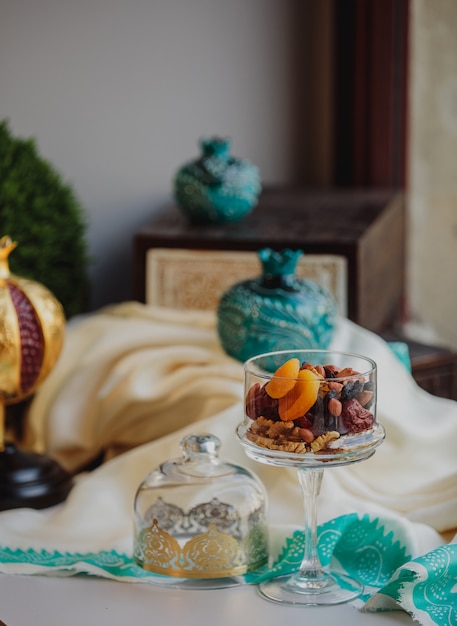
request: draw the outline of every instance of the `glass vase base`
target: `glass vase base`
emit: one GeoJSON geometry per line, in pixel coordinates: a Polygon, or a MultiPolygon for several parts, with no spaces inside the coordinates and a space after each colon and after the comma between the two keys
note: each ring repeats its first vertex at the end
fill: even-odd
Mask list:
{"type": "Polygon", "coordinates": [[[298,575],[280,577],[260,583],[258,590],[261,596],[275,603],[299,606],[328,606],[346,603],[355,600],[363,593],[363,584],[347,575],[333,574],[327,574],[318,581],[310,581],[298,575]]]}

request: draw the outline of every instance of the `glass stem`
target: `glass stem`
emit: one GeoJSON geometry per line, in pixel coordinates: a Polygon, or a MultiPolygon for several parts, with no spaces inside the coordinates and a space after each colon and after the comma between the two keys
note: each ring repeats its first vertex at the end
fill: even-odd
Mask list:
{"type": "Polygon", "coordinates": [[[317,550],[317,501],[320,491],[323,475],[323,469],[298,469],[298,475],[303,495],[305,515],[304,540],[305,538],[304,554],[299,573],[299,578],[308,579],[309,586],[320,586],[328,576],[321,565],[317,550]]]}

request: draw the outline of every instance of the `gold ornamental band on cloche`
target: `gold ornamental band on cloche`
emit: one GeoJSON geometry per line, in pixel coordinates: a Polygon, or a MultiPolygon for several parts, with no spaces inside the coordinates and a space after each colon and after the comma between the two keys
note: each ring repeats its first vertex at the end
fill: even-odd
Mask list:
{"type": "Polygon", "coordinates": [[[265,520],[259,519],[243,539],[218,529],[216,523],[210,523],[205,532],[197,533],[186,541],[182,542],[168,532],[160,528],[158,520],[154,519],[150,527],[143,530],[137,538],[134,551],[134,561],[144,569],[160,575],[190,578],[217,578],[243,575],[264,565],[268,557],[265,524],[265,520]]]}
{"type": "Polygon", "coordinates": [[[18,402],[32,395],[47,376],[57,361],[63,346],[65,327],[65,314],[62,306],[52,293],[41,283],[11,274],[9,267],[9,255],[17,245],[9,236],[3,236],[0,240],[0,403],[10,404],[18,402]]]}

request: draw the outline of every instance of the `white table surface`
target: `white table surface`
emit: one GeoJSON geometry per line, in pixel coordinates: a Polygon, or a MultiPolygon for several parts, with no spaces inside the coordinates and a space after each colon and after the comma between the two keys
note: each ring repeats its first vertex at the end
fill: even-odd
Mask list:
{"type": "Polygon", "coordinates": [[[124,583],[84,576],[59,578],[54,577],[11,575],[0,574],[0,620],[7,626],[127,626],[138,626],[144,624],[162,626],[204,626],[208,625],[227,626],[261,625],[266,626],[296,626],[311,623],[315,626],[383,626],[414,625],[413,621],[405,612],[371,613],[362,613],[350,605],[340,605],[332,607],[286,607],[265,600],[257,594],[256,587],[248,585],[216,590],[184,590],[160,587],[139,583],[124,583]]]}

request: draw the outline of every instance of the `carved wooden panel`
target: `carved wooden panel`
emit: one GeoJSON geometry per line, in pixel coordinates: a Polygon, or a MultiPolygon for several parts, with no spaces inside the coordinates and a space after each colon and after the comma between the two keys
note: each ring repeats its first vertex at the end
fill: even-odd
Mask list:
{"type": "MultiPolygon", "coordinates": [[[[237,282],[259,276],[261,272],[261,265],[255,252],[153,248],[147,251],[146,266],[146,303],[180,309],[215,310],[223,292],[237,282]]],[[[329,290],[335,298],[339,312],[343,315],[347,315],[347,271],[345,258],[337,255],[303,255],[297,265],[297,276],[310,279],[329,290]]]]}

